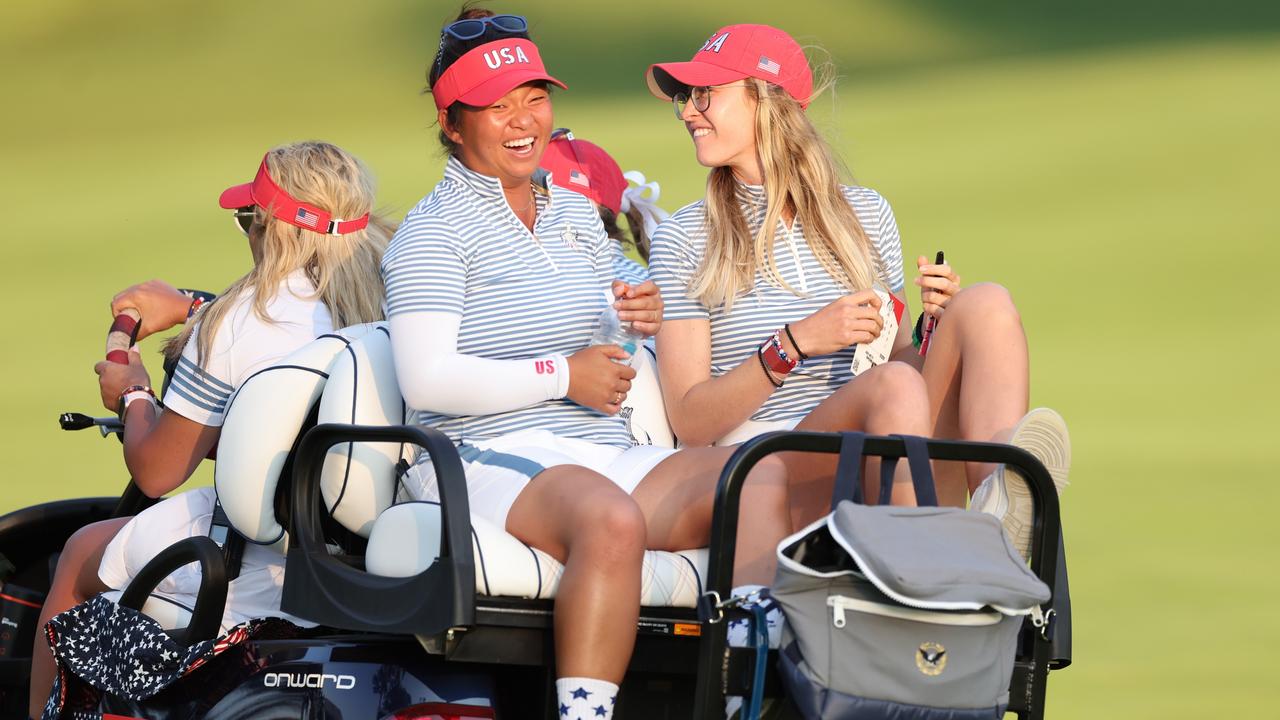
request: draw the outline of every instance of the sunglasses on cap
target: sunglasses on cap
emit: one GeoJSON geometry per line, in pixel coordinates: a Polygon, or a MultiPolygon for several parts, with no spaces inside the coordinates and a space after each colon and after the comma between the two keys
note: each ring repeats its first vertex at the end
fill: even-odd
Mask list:
{"type": "Polygon", "coordinates": [[[745,81],[715,86],[693,86],[688,88],[687,92],[677,92],[672,97],[673,107],[677,119],[682,119],[686,106],[691,102],[696,110],[700,113],[707,111],[710,106],[712,91],[716,89],[745,86],[745,81]]]}
{"type": "Polygon", "coordinates": [[[236,209],[233,214],[233,218],[237,228],[247,237],[250,233],[250,229],[255,221],[257,214],[257,206],[250,205],[236,209]]]}
{"type": "Polygon", "coordinates": [[[444,32],[459,40],[466,41],[481,37],[485,32],[487,26],[491,25],[500,32],[508,34],[527,32],[528,24],[524,17],[516,15],[497,15],[488,17],[459,20],[445,27],[444,32]]]}

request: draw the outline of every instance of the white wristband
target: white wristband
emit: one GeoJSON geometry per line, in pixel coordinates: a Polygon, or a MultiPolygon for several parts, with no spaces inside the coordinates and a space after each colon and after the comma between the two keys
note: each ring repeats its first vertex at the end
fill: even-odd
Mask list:
{"type": "Polygon", "coordinates": [[[131,403],[139,399],[145,399],[149,401],[154,408],[158,409],[159,405],[154,396],[148,392],[139,390],[135,390],[125,395],[123,399],[122,405],[126,411],[131,403]]]}

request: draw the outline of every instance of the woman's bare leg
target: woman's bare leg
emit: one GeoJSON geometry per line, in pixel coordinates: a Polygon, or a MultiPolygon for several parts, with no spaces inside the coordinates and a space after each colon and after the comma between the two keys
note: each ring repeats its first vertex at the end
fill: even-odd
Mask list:
{"type": "MultiPolygon", "coordinates": [[[[1028,410],[1029,395],[1029,364],[1026,338],[1019,314],[1008,291],[1000,285],[985,283],[965,288],[951,300],[932,338],[922,372],[928,390],[934,437],[981,441],[1006,442],[1013,427],[1028,410]]],[[[940,504],[964,507],[969,495],[994,468],[990,463],[935,463],[935,472],[940,504]]]]}
{"type": "MultiPolygon", "coordinates": [[[[723,468],[735,447],[685,449],[665,459],[649,472],[632,494],[645,516],[648,529],[647,548],[670,551],[704,547],[708,544],[717,483],[723,468]]],[[[752,469],[744,483],[740,499],[734,577],[734,586],[749,584],[771,585],[774,579],[777,543],[790,533],[786,473],[785,467],[777,457],[766,457],[752,469]]]]}
{"type": "Polygon", "coordinates": [[[645,541],[645,519],[635,501],[609,479],[579,465],[554,466],[535,476],[513,504],[506,523],[507,531],[524,542],[551,555],[564,564],[555,602],[555,636],[558,677],[588,677],[620,684],[632,652],[639,612],[641,573],[645,541]]]}
{"type": "MultiPolygon", "coordinates": [[[[860,430],[872,434],[905,434],[925,436],[930,434],[927,393],[921,376],[915,369],[901,362],[890,362],[867,370],[833,393],[798,424],[797,430],[828,431],[860,430]]],[[[793,529],[803,527],[829,511],[838,456],[816,453],[782,453],[788,476],[793,529]]],[[[913,505],[916,499],[905,463],[899,463],[891,500],[894,505],[913,505]]],[[[874,502],[879,490],[879,461],[875,458],[867,458],[864,487],[869,502],[874,502]]]]}
{"type": "Polygon", "coordinates": [[[50,589],[41,611],[36,635],[33,644],[29,707],[29,715],[34,718],[40,717],[52,688],[56,666],[43,629],[50,618],[75,606],[108,589],[98,577],[98,570],[106,547],[114,536],[132,518],[116,518],[86,525],[71,536],[63,547],[50,589]]]}

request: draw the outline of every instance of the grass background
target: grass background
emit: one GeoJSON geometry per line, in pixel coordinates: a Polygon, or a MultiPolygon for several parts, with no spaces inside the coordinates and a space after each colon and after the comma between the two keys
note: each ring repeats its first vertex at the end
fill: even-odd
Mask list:
{"type": "MultiPolygon", "coordinates": [[[[528,15],[550,69],[572,89],[556,96],[557,122],[610,149],[621,163],[661,181],[668,210],[700,197],[704,176],[669,108],[646,95],[641,72],[650,61],[687,59],[712,29],[733,21],[771,22],[829,50],[843,76],[836,94],[817,101],[811,110],[860,180],[894,203],[909,258],[943,248],[966,282],[995,279],[1010,287],[1024,315],[1033,353],[1033,402],[1057,407],[1071,423],[1076,460],[1064,504],[1075,613],[1075,666],[1052,677],[1049,708],[1053,718],[1271,716],[1279,699],[1272,656],[1280,642],[1271,509],[1280,497],[1266,449],[1276,436],[1275,330],[1268,288],[1279,258],[1275,167],[1280,158],[1280,5],[1270,2],[1100,1],[1055,4],[942,0],[691,3],[663,0],[628,5],[514,1],[491,6],[528,15]]],[[[419,95],[440,24],[456,10],[451,3],[372,0],[366,3],[22,0],[0,6],[0,205],[6,226],[0,299],[9,316],[0,434],[7,463],[0,484],[0,513],[50,498],[118,493],[126,478],[116,442],[57,431],[57,412],[98,408],[93,362],[101,357],[110,295],[129,284],[157,276],[181,286],[219,290],[248,268],[248,248],[214,201],[224,186],[249,179],[268,146],[299,139],[324,138],[355,152],[377,172],[385,208],[402,215],[441,174],[429,98],[419,95]]],[[[154,373],[160,366],[151,340],[143,346],[154,373]]]]}

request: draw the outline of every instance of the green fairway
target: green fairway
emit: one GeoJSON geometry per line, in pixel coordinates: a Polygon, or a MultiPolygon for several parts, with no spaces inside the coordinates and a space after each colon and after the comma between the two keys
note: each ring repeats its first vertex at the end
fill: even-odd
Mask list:
{"type": "MultiPolygon", "coordinates": [[[[669,107],[647,95],[641,75],[648,62],[687,59],[712,29],[733,21],[770,22],[829,49],[843,75],[838,91],[810,109],[861,182],[881,191],[894,206],[909,258],[943,249],[966,283],[991,279],[1009,286],[1022,312],[1032,347],[1033,404],[1059,408],[1071,426],[1075,460],[1064,506],[1075,615],[1075,667],[1051,676],[1051,718],[1273,716],[1280,699],[1269,656],[1280,641],[1270,517],[1280,493],[1264,453],[1277,431],[1276,326],[1265,289],[1280,258],[1276,167],[1280,165],[1280,11],[1265,3],[1083,2],[1040,12],[1009,3],[890,2],[716,3],[651,2],[628,7],[545,0],[488,5],[528,14],[550,69],[572,88],[555,96],[557,120],[663,185],[662,204],[670,211],[701,196],[705,175],[669,107]]],[[[7,383],[0,433],[9,460],[0,493],[0,513],[52,498],[118,494],[127,477],[116,441],[58,431],[55,415],[69,409],[103,414],[91,365],[101,357],[111,295],[130,284],[157,276],[180,286],[219,290],[249,268],[247,245],[215,200],[226,185],[250,180],[266,148],[313,137],[344,145],[374,168],[385,208],[400,216],[433,186],[441,173],[430,98],[419,94],[441,22],[453,13],[453,3],[169,2],[59,0],[0,9],[0,86],[5,102],[0,143],[0,193],[7,228],[2,296],[10,335],[0,368],[7,383]]],[[[158,342],[147,341],[143,351],[159,382],[158,342]]],[[[193,482],[211,482],[207,466],[193,482]]]]}

